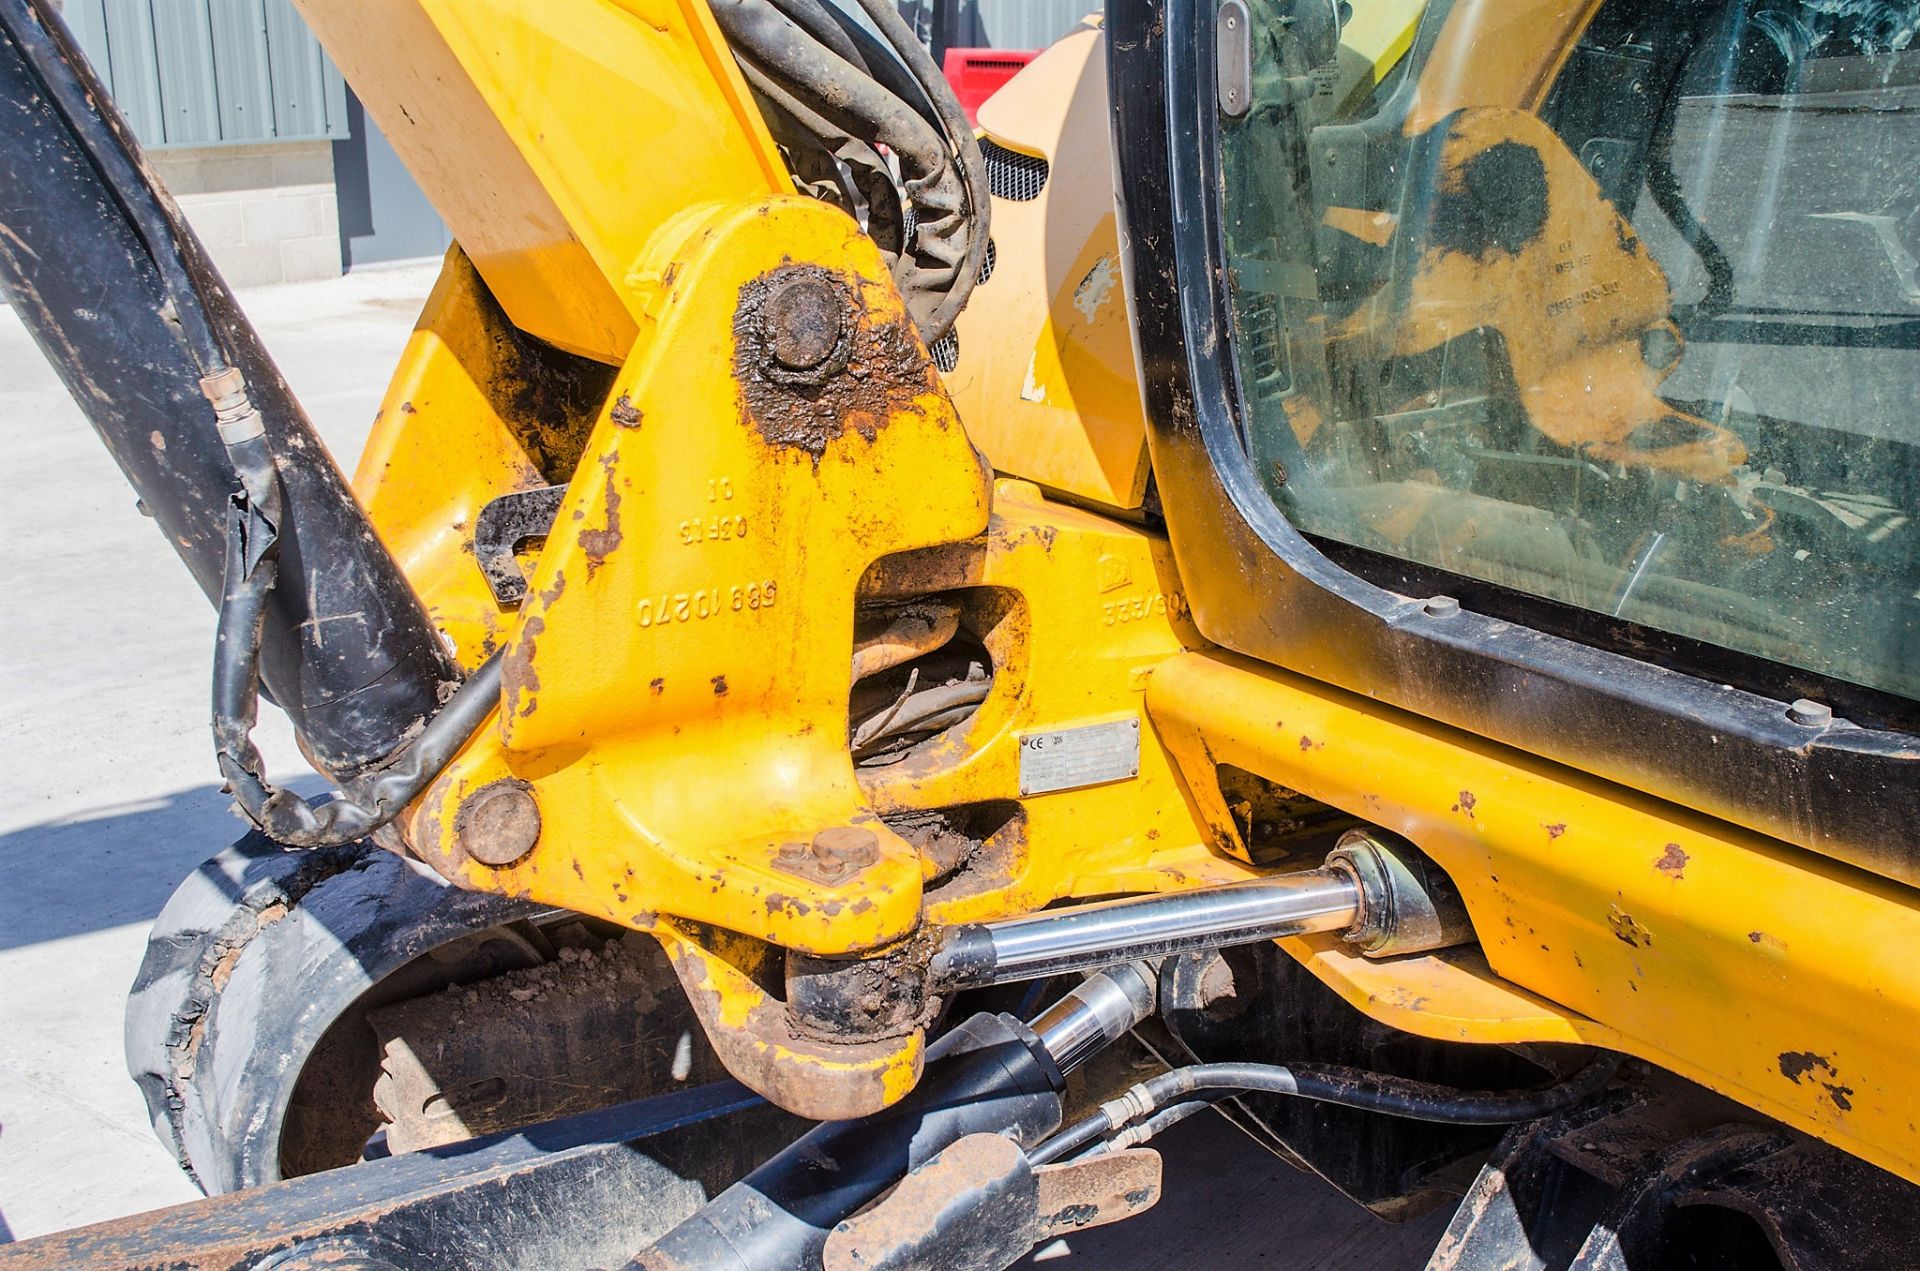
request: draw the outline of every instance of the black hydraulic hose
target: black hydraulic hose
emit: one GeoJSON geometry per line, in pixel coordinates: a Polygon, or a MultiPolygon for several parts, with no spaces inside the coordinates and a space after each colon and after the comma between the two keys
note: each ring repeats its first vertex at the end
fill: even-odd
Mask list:
{"type": "Polygon", "coordinates": [[[256,721],[260,682],[260,656],[268,599],[278,575],[278,525],[284,501],[260,418],[242,393],[226,410],[217,390],[211,393],[223,439],[243,488],[230,499],[223,591],[218,613],[213,684],[213,731],[217,761],[230,791],[247,817],[272,839],[290,846],[312,848],[354,842],[387,824],[425,789],[492,711],[499,697],[501,653],[496,652],[386,765],[343,784],[341,797],[314,806],[292,791],[276,790],[266,779],[263,759],[249,736],[256,721]]]}
{"type": "Polygon", "coordinates": [[[784,12],[810,30],[815,29],[804,18],[809,12],[838,28],[845,42],[855,50],[855,57],[847,59],[872,77],[937,128],[942,127],[936,107],[927,98],[917,78],[911,74],[890,45],[833,0],[771,0],[784,12]]]}
{"type": "Polygon", "coordinates": [[[1088,1115],[1036,1147],[1028,1153],[1030,1164],[1037,1166],[1064,1159],[1111,1133],[1119,1127],[1117,1118],[1103,1107],[1088,1115]]]}
{"type": "MultiPolygon", "coordinates": [[[[932,120],[887,85],[891,82],[906,90],[898,66],[866,68],[885,52],[853,62],[813,35],[788,9],[813,19],[795,0],[715,0],[710,7],[757,92],[776,85],[775,102],[819,135],[818,120],[840,135],[891,149],[904,173],[898,184],[913,213],[914,232],[894,267],[920,335],[930,343],[945,334],[967,300],[984,256],[990,215],[983,159],[950,87],[934,73],[930,81],[922,71],[932,63],[906,33],[907,46],[894,49],[934,111],[932,120]]],[[[891,24],[875,21],[889,43],[906,30],[896,16],[891,24]]]]}
{"type": "Polygon", "coordinates": [[[862,72],[877,78],[874,62],[855,42],[845,23],[838,19],[838,11],[819,0],[769,0],[773,7],[806,31],[808,35],[842,59],[862,72]]]}
{"type": "MultiPolygon", "coordinates": [[[[894,0],[859,0],[860,6],[888,42],[892,45],[935,109],[956,159],[973,223],[964,268],[934,321],[943,336],[963,309],[983,265],[989,237],[990,198],[984,160],[974,129],[948,80],[902,17],[894,0]]],[[[929,342],[939,337],[928,335],[929,342]]]]}
{"type": "Polygon", "coordinates": [[[1518,1091],[1469,1091],[1395,1076],[1340,1067],[1306,1065],[1295,1067],[1249,1063],[1200,1064],[1178,1068],[1140,1084],[1152,1108],[1205,1089],[1290,1095],[1410,1119],[1457,1125],[1505,1124],[1535,1119],[1565,1109],[1604,1087],[1618,1067],[1619,1057],[1608,1054],[1597,1057],[1568,1078],[1543,1087],[1518,1091]]]}
{"type": "Polygon", "coordinates": [[[1224,1063],[1188,1065],[1144,1081],[1035,1149],[1028,1157],[1036,1165],[1058,1160],[1119,1129],[1150,1116],[1168,1104],[1188,1102],[1197,1093],[1217,1091],[1288,1095],[1409,1119],[1457,1125],[1499,1125],[1534,1120],[1572,1107],[1605,1087],[1619,1067],[1619,1056],[1603,1052],[1570,1076],[1545,1086],[1519,1091],[1470,1091],[1384,1074],[1331,1066],[1224,1063]]]}

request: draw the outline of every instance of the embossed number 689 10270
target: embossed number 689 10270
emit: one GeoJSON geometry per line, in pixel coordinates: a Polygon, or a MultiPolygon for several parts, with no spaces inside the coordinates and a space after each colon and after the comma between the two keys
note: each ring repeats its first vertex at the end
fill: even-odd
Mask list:
{"type": "Polygon", "coordinates": [[[762,583],[752,583],[744,587],[734,586],[731,593],[732,609],[736,611],[747,610],[755,610],[774,606],[777,594],[777,585],[775,581],[769,580],[762,583]]]}

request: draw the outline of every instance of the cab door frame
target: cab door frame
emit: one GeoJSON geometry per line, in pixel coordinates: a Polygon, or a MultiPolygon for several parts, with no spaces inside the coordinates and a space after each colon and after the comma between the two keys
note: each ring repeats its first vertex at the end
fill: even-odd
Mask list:
{"type": "Polygon", "coordinates": [[[1920,884],[1920,735],[1845,719],[1896,719],[1876,695],[1781,666],[1611,622],[1593,638],[1631,640],[1646,657],[1632,657],[1543,629],[1570,630],[1568,607],[1303,536],[1267,497],[1242,446],[1221,224],[1215,0],[1113,0],[1107,19],[1125,279],[1143,381],[1153,475],[1187,599],[1201,632],[1222,646],[1906,883],[1920,884]],[[1836,718],[1809,726],[1789,716],[1790,703],[1801,696],[1832,704],[1836,718]]]}

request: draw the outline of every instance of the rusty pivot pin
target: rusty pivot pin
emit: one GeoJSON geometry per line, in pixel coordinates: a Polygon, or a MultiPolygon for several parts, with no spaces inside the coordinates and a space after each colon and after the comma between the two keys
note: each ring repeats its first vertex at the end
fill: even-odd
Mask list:
{"type": "Polygon", "coordinates": [[[837,369],[846,340],[847,298],[842,288],[824,275],[809,272],[779,280],[761,304],[760,323],[775,370],[782,378],[818,382],[837,369]]]}
{"type": "Polygon", "coordinates": [[[463,803],[460,809],[457,828],[459,843],[467,855],[480,863],[497,868],[512,865],[527,855],[537,843],[541,830],[541,819],[537,804],[529,788],[518,780],[502,779],[488,784],[463,803]]]}

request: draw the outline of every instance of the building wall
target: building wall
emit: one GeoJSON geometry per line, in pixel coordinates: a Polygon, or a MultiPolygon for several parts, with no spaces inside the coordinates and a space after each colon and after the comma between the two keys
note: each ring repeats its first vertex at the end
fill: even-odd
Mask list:
{"type": "Polygon", "coordinates": [[[335,276],[343,272],[332,143],[319,140],[154,150],[147,160],[172,194],[229,285],[240,286],[299,281],[335,276]]]}
{"type": "Polygon", "coordinates": [[[984,47],[1023,50],[1040,50],[1062,37],[1088,15],[1103,12],[1103,0],[945,0],[939,21],[935,20],[933,0],[898,0],[903,15],[938,55],[949,47],[984,47]]]}
{"type": "MultiPolygon", "coordinates": [[[[437,253],[447,241],[446,228],[348,93],[339,74],[288,0],[54,0],[149,157],[230,285],[290,282],[338,275],[347,265],[437,253]]],[[[948,0],[942,24],[933,22],[931,0],[901,0],[902,12],[938,52],[951,44],[1034,49],[1053,42],[1101,0],[948,0]]],[[[859,16],[853,0],[835,1],[859,16]]]]}
{"type": "Polygon", "coordinates": [[[350,134],[344,82],[288,0],[61,0],[62,14],[146,152],[148,161],[174,196],[229,284],[242,286],[329,277],[343,270],[331,143],[350,134]]]}

